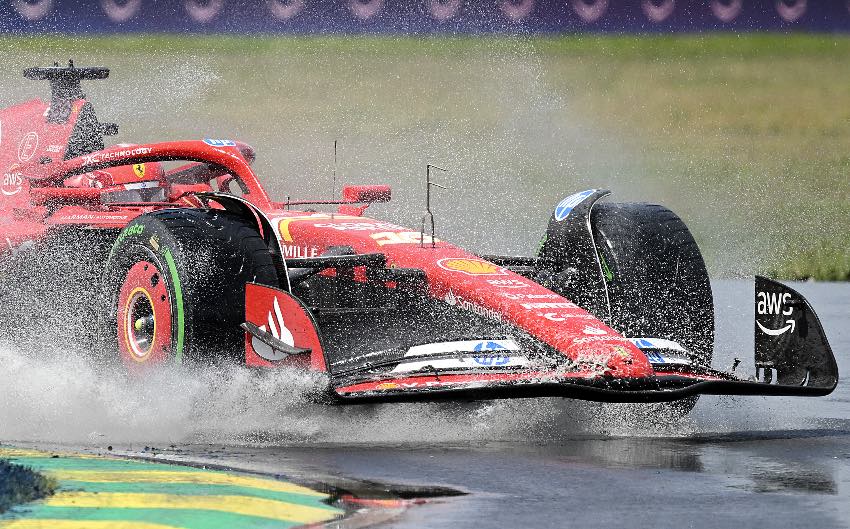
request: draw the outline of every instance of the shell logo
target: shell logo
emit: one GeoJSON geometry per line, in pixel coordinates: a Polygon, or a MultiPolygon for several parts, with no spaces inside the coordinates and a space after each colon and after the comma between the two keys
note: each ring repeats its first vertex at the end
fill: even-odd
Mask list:
{"type": "Polygon", "coordinates": [[[499,267],[492,263],[480,259],[462,258],[444,258],[437,262],[438,266],[446,270],[463,273],[472,276],[495,275],[506,275],[504,268],[499,267]]]}

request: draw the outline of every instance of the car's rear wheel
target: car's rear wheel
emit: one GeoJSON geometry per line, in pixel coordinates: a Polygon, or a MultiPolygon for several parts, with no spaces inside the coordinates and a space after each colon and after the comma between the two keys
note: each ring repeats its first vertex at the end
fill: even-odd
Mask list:
{"type": "MultiPolygon", "coordinates": [[[[690,351],[692,363],[710,367],[713,353],[714,335],[714,310],[710,281],[701,253],[694,238],[685,224],[677,215],[664,206],[642,203],[599,203],[591,210],[591,226],[607,285],[611,311],[609,324],[625,336],[663,338],[677,342],[690,351]]],[[[696,405],[697,397],[672,403],[634,406],[638,415],[677,418],[685,415],[696,405]]]]}
{"type": "Polygon", "coordinates": [[[106,305],[104,331],[122,363],[131,371],[169,363],[182,363],[187,360],[210,361],[239,358],[243,353],[243,332],[238,325],[244,321],[245,284],[249,281],[277,287],[278,279],[272,258],[261,236],[252,224],[233,214],[219,210],[174,209],[146,214],[132,221],[119,235],[112,249],[107,265],[102,299],[106,305]]]}

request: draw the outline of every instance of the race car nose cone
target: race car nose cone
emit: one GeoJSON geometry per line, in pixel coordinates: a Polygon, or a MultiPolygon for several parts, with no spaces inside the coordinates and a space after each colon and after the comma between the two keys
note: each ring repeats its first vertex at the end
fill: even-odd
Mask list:
{"type": "Polygon", "coordinates": [[[611,357],[607,362],[607,368],[604,374],[616,377],[621,377],[630,378],[651,376],[654,371],[649,361],[643,353],[639,350],[620,345],[614,345],[611,357]]]}

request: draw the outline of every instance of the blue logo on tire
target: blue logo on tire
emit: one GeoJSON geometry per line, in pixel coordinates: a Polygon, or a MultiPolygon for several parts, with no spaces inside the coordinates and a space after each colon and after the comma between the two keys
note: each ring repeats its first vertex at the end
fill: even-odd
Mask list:
{"type": "Polygon", "coordinates": [[[474,356],[473,359],[475,363],[480,365],[487,366],[500,366],[508,364],[510,361],[510,356],[497,354],[495,355],[486,355],[474,356]]]}
{"type": "MultiPolygon", "coordinates": [[[[510,361],[510,356],[502,354],[492,354],[490,355],[478,355],[473,357],[473,361],[477,364],[485,366],[500,366],[508,364],[510,361]]],[[[503,345],[495,341],[482,341],[475,345],[473,349],[476,352],[483,352],[505,350],[508,348],[503,345]]]]}
{"type": "Polygon", "coordinates": [[[556,221],[563,221],[569,216],[573,209],[596,191],[597,190],[593,189],[576,193],[565,198],[555,207],[555,217],[556,221]]]}

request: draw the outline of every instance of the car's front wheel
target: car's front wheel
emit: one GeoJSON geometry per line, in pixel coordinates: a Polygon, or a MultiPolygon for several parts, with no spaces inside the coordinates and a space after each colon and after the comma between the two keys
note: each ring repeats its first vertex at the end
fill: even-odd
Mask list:
{"type": "MultiPolygon", "coordinates": [[[[573,215],[574,230],[558,226],[565,219],[555,219],[556,229],[550,228],[543,248],[550,248],[541,278],[545,285],[586,308],[626,337],[669,340],[678,343],[685,351],[676,350],[677,355],[686,353],[693,365],[711,366],[714,340],[714,316],[711,286],[701,253],[691,233],[681,218],[664,206],[642,203],[602,203],[592,204],[588,218],[573,215]],[[589,258],[582,252],[582,245],[590,248],[589,258]]],[[[695,397],[669,404],[634,406],[635,414],[650,418],[654,416],[676,418],[687,414],[697,401],[695,397]]],[[[665,362],[664,355],[658,354],[651,358],[662,369],[665,362]]]]}
{"type": "MultiPolygon", "coordinates": [[[[664,206],[644,203],[603,203],[595,204],[591,212],[591,226],[607,286],[610,309],[610,325],[624,335],[630,337],[662,338],[676,342],[689,351],[690,360],[697,365],[710,366],[713,354],[714,336],[714,319],[713,298],[708,273],[696,241],[681,218],[664,206]]],[[[631,413],[640,423],[675,420],[687,415],[696,404],[697,396],[674,402],[631,406],[631,413]]]]}

